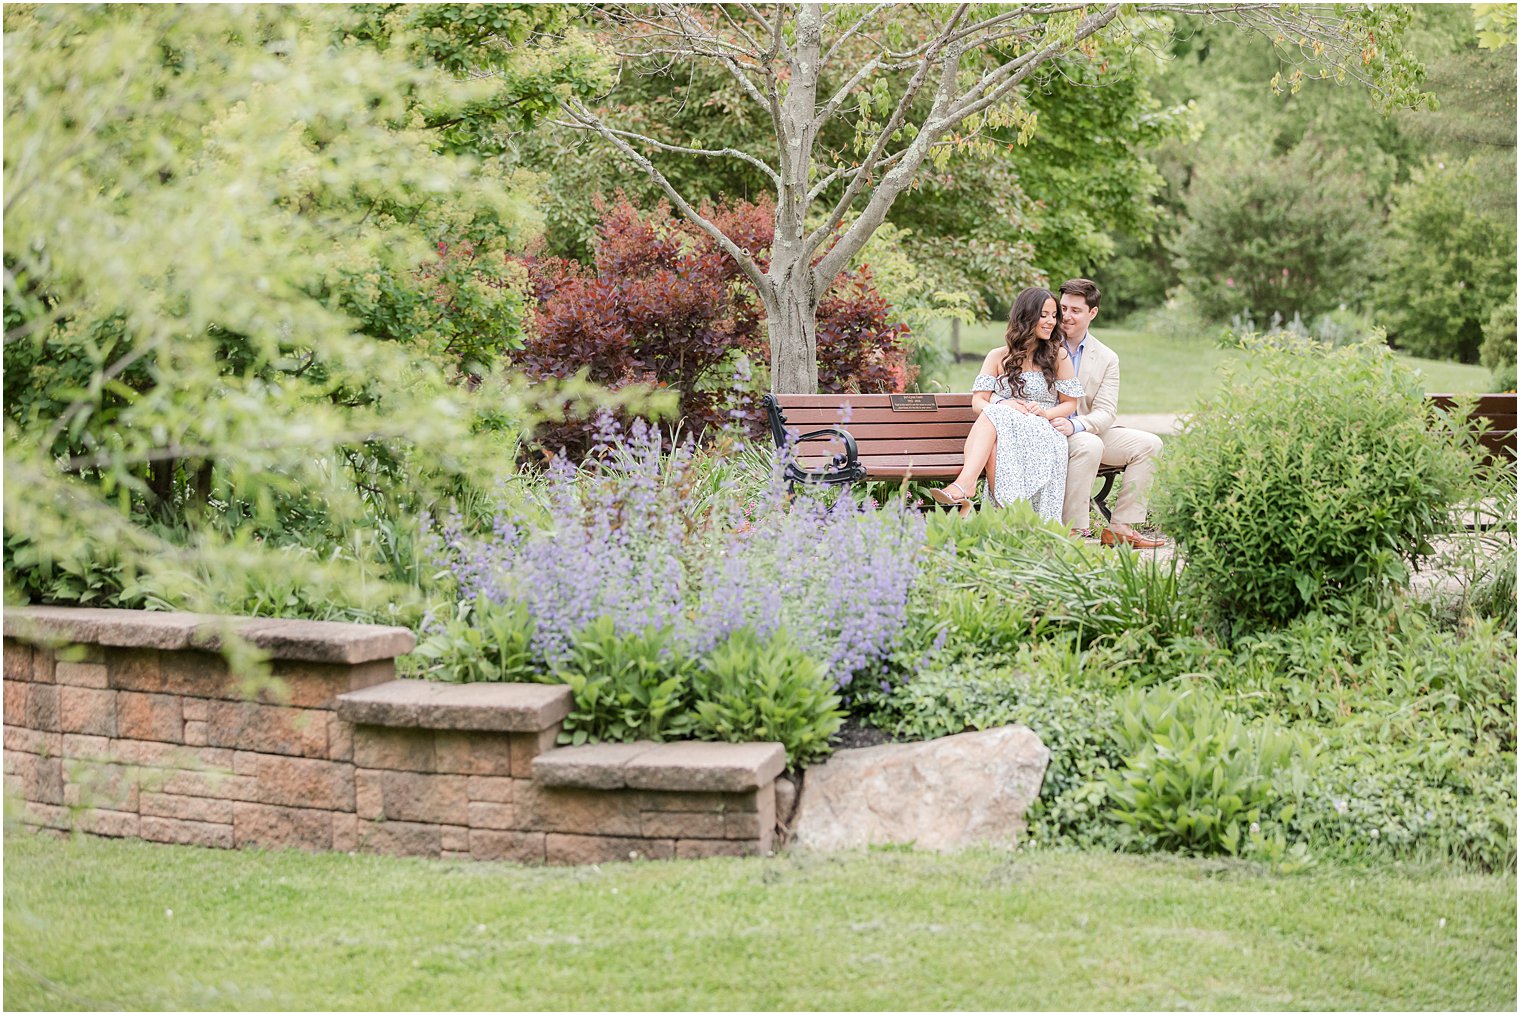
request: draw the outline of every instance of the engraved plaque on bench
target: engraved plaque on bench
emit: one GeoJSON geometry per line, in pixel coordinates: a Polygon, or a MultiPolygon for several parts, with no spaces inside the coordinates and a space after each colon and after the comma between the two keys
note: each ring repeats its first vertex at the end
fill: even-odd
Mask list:
{"type": "Polygon", "coordinates": [[[890,402],[891,410],[895,412],[926,411],[932,412],[938,410],[934,394],[930,393],[911,393],[907,394],[890,394],[890,402]]]}

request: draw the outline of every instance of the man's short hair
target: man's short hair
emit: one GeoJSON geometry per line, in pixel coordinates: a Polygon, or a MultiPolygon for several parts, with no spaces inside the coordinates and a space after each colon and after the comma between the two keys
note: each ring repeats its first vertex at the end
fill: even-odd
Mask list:
{"type": "Polygon", "coordinates": [[[1096,308],[1100,305],[1101,293],[1095,282],[1085,278],[1072,278],[1061,284],[1059,291],[1060,295],[1080,296],[1085,300],[1089,308],[1096,308]]]}

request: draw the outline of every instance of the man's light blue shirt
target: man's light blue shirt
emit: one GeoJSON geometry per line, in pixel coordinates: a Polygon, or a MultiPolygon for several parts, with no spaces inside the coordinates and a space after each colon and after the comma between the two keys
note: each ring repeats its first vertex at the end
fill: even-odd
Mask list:
{"type": "MultiPolygon", "coordinates": [[[[1081,361],[1089,333],[1085,333],[1075,350],[1062,339],[1073,365],[1074,376],[1079,374],[1081,361]]],[[[1085,428],[1074,411],[1069,418],[1073,425],[1073,432],[1085,432],[1085,428]]]]}

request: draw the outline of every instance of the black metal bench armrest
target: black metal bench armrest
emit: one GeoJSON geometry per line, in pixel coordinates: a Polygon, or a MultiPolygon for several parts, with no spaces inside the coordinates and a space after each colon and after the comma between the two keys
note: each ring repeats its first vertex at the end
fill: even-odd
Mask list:
{"type": "Polygon", "coordinates": [[[821,469],[806,469],[796,462],[793,456],[784,463],[784,475],[789,483],[814,483],[833,484],[858,482],[866,477],[866,469],[858,460],[858,451],[855,437],[841,426],[830,426],[795,435],[789,434],[786,429],[785,418],[774,398],[768,394],[763,400],[769,414],[774,440],[778,450],[793,448],[807,441],[824,439],[841,440],[844,444],[844,451],[834,456],[829,465],[821,469]]]}
{"type": "Polygon", "coordinates": [[[843,440],[844,452],[835,455],[826,467],[819,469],[806,469],[795,460],[795,453],[786,461],[784,471],[788,482],[835,484],[858,482],[866,477],[866,468],[858,460],[857,444],[852,434],[842,427],[830,426],[791,437],[786,446],[793,449],[810,440],[843,440]]]}

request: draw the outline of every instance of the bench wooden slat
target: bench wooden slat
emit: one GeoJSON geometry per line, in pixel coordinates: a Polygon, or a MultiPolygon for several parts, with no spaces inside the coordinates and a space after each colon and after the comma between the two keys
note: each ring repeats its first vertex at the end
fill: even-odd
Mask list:
{"type": "MultiPolygon", "coordinates": [[[[900,453],[880,452],[875,454],[859,456],[859,461],[872,471],[877,465],[892,466],[901,466],[915,463],[929,465],[953,465],[958,469],[963,462],[963,455],[958,451],[933,453],[900,453]]],[[[821,455],[817,456],[799,456],[799,461],[805,464],[827,462],[830,456],[821,455]]]]}
{"type": "Polygon", "coordinates": [[[901,482],[908,479],[918,480],[947,481],[954,480],[960,473],[960,463],[941,465],[916,464],[911,466],[895,465],[870,465],[870,479],[877,481],[892,482],[901,482]]]}
{"type": "MultiPolygon", "coordinates": [[[[936,439],[892,439],[856,440],[858,457],[863,461],[880,455],[907,454],[944,454],[963,455],[965,436],[936,439]]],[[[844,450],[843,441],[836,438],[810,440],[797,447],[798,456],[826,457],[844,450]]]]}
{"type": "Polygon", "coordinates": [[[889,409],[870,408],[854,410],[847,414],[835,410],[821,409],[784,410],[789,428],[810,429],[820,426],[841,425],[852,430],[858,425],[887,425],[912,427],[929,423],[956,423],[969,430],[969,425],[974,422],[977,414],[969,405],[964,406],[942,407],[934,412],[895,412],[889,409]]]}
{"type": "MultiPolygon", "coordinates": [[[[892,394],[828,394],[816,395],[794,394],[779,394],[773,396],[782,410],[790,417],[792,410],[813,408],[837,411],[845,404],[858,408],[876,407],[890,410],[892,394]]],[[[933,393],[936,405],[942,407],[966,406],[971,404],[972,392],[960,393],[933,393]]],[[[899,413],[899,415],[909,415],[914,413],[899,413]]]]}
{"type": "MultiPolygon", "coordinates": [[[[952,438],[964,441],[970,430],[970,422],[940,421],[920,424],[916,426],[904,426],[894,423],[866,423],[852,421],[846,424],[824,424],[840,426],[848,431],[860,442],[879,439],[900,440],[952,438]]],[[[800,432],[805,428],[799,427],[796,431],[800,432]]],[[[788,430],[794,429],[789,425],[788,430]]]]}
{"type": "Polygon", "coordinates": [[[966,438],[962,436],[937,439],[907,439],[893,440],[889,439],[857,440],[858,455],[863,459],[884,455],[901,454],[944,454],[963,455],[966,438]]]}
{"type": "MultiPolygon", "coordinates": [[[[1480,414],[1487,415],[1498,413],[1515,414],[1517,396],[1513,393],[1491,393],[1478,396],[1476,408],[1480,414]]],[[[1426,398],[1447,409],[1460,398],[1471,398],[1473,395],[1460,395],[1449,393],[1428,393],[1426,398]]]]}
{"type": "MultiPolygon", "coordinates": [[[[1480,438],[1481,444],[1489,450],[1491,459],[1507,458],[1513,460],[1517,458],[1517,396],[1513,393],[1493,393],[1480,396],[1468,417],[1470,421],[1482,418],[1488,421],[1491,429],[1480,438]]],[[[1461,396],[1447,393],[1433,393],[1425,396],[1441,410],[1451,411],[1461,396]]]]}

